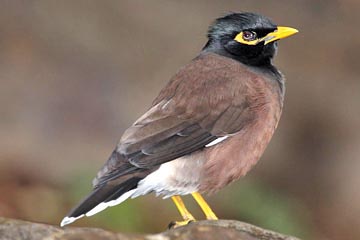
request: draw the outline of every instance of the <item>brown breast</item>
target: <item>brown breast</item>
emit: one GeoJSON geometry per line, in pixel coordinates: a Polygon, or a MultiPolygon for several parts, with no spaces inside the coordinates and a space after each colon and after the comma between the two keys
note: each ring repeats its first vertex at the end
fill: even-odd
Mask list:
{"type": "Polygon", "coordinates": [[[246,174],[257,162],[263,153],[271,138],[277,126],[281,114],[283,97],[277,81],[262,74],[254,73],[249,71],[249,75],[253,74],[249,83],[254,90],[246,97],[250,98],[251,105],[250,108],[254,116],[253,120],[237,133],[220,143],[204,150],[205,162],[201,175],[200,192],[206,192],[211,193],[238,179],[246,174]]]}

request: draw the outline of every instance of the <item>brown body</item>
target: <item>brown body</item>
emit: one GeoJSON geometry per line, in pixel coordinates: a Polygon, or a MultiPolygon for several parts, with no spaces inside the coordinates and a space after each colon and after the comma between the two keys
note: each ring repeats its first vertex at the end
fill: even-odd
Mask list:
{"type": "MultiPolygon", "coordinates": [[[[283,102],[283,86],[279,86],[279,82],[275,81],[268,76],[252,72],[243,66],[239,67],[237,63],[230,59],[221,59],[232,71],[228,71],[235,76],[229,77],[235,81],[241,81],[241,84],[236,84],[232,85],[234,89],[243,98],[244,85],[247,90],[245,97],[249,106],[246,113],[239,119],[237,119],[239,125],[241,125],[240,130],[228,139],[218,144],[211,148],[206,148],[204,151],[206,161],[202,172],[202,176],[200,188],[200,192],[217,190],[245,175],[260,158],[269,142],[278,124],[282,110],[283,102]]],[[[239,96],[235,93],[234,101],[239,100],[239,96]]],[[[228,121],[224,115],[224,122],[228,121]]],[[[213,55],[212,58],[220,58],[213,55]]]]}
{"type": "MultiPolygon", "coordinates": [[[[166,196],[188,194],[195,191],[206,192],[213,192],[246,174],[259,159],[270,140],[278,123],[281,113],[283,97],[283,90],[282,81],[278,74],[276,79],[272,72],[260,72],[255,68],[250,68],[234,60],[211,53],[201,55],[179,71],[172,79],[155,100],[152,107],[125,132],[118,145],[118,152],[129,156],[129,160],[134,166],[150,170],[140,173],[135,171],[135,175],[144,174],[145,178],[140,182],[134,197],[153,191],[166,196]],[[187,138],[183,137],[174,138],[163,143],[163,139],[167,139],[189,128],[194,125],[216,137],[229,136],[223,141],[210,147],[200,148],[190,154],[182,154],[177,158],[171,159],[171,153],[175,151],[184,152],[191,146],[182,147],[185,143],[197,138],[198,134],[190,134],[187,138]],[[142,156],[132,159],[131,155],[141,149],[142,156]],[[156,172],[147,176],[149,171],[156,172]]],[[[106,169],[105,173],[109,173],[109,164],[105,164],[106,169]]],[[[119,164],[111,164],[115,169],[119,168],[119,164]]],[[[102,177],[101,170],[98,179],[102,177]]]]}
{"type": "Polygon", "coordinates": [[[215,146],[204,151],[206,162],[202,171],[202,177],[199,192],[212,192],[220,189],[233,181],[238,179],[246,174],[257,162],[260,158],[269,142],[277,126],[281,113],[281,104],[278,97],[272,91],[272,86],[267,85],[266,92],[273,95],[268,97],[272,98],[269,102],[259,109],[254,109],[256,119],[245,127],[231,138],[215,146]]]}
{"type": "Polygon", "coordinates": [[[231,13],[215,20],[208,30],[208,40],[198,57],[178,71],[154,101],[150,109],[125,131],[113,153],[97,175],[93,182],[94,190],[62,220],[62,226],[70,223],[85,215],[90,216],[110,206],[116,205],[127,199],[153,192],[164,197],[172,197],[184,219],[183,224],[195,219],[186,209],[179,195],[192,194],[204,212],[207,219],[218,219],[198,192],[212,193],[245,175],[260,158],[269,142],[277,126],[282,111],[284,91],[284,81],[282,76],[272,64],[277,48],[277,40],[291,36],[299,31],[293,28],[277,26],[269,19],[256,13],[231,13]]]}

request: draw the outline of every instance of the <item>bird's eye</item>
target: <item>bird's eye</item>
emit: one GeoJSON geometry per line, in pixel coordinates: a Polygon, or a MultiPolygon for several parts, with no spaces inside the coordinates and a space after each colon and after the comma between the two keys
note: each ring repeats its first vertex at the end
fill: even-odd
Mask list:
{"type": "Polygon", "coordinates": [[[250,31],[243,31],[243,40],[248,41],[252,41],[256,39],[257,37],[257,36],[256,32],[250,31]]]}

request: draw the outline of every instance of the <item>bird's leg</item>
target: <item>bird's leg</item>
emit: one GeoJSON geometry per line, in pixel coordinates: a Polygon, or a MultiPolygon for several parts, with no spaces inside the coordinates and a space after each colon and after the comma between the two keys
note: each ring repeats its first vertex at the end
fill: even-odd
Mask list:
{"type": "Polygon", "coordinates": [[[192,193],[193,198],[194,198],[204,213],[207,219],[210,220],[218,220],[217,216],[215,214],[207,203],[201,195],[201,194],[197,192],[193,192],[195,193],[192,193]]]}
{"type": "Polygon", "coordinates": [[[193,221],[195,221],[195,219],[192,214],[188,211],[185,205],[180,196],[173,196],[172,199],[181,215],[183,217],[184,221],[179,221],[173,222],[169,224],[169,228],[173,228],[185,225],[193,221]]]}

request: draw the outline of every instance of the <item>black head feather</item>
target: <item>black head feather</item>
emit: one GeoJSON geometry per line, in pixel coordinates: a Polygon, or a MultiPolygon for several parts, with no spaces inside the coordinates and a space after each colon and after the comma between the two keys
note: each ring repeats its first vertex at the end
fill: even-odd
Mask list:
{"type": "Polygon", "coordinates": [[[262,37],[275,30],[278,27],[268,18],[258,14],[244,12],[246,13],[231,13],[215,20],[213,24],[209,27],[208,36],[209,41],[204,48],[203,51],[208,52],[212,52],[235,59],[245,64],[254,65],[264,65],[271,64],[271,60],[276,53],[277,43],[273,42],[266,45],[262,42],[256,45],[248,45],[240,43],[234,40],[235,36],[239,33],[245,30],[255,31],[258,37],[262,37]]]}

